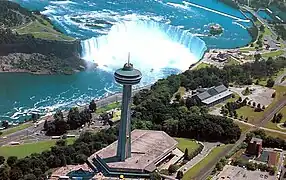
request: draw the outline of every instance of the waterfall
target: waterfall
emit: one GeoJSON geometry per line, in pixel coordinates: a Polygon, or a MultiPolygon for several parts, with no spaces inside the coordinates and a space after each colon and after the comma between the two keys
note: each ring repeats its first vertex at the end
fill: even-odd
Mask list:
{"type": "Polygon", "coordinates": [[[204,41],[185,30],[173,26],[152,21],[128,21],[126,22],[121,22],[112,26],[108,34],[95,38],[88,39],[81,42],[82,48],[82,58],[86,60],[95,62],[99,68],[112,71],[122,66],[127,60],[128,51],[131,55],[131,61],[135,67],[139,69],[144,73],[150,72],[150,70],[159,72],[163,69],[170,68],[182,71],[188,69],[190,65],[195,63],[201,59],[206,49],[207,49],[204,41]]]}

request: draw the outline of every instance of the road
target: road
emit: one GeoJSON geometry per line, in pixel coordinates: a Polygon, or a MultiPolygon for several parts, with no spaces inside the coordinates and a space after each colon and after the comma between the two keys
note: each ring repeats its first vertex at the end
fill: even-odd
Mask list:
{"type": "MultiPolygon", "coordinates": [[[[36,127],[32,124],[33,125],[27,128],[16,132],[11,134],[7,135],[5,139],[0,137],[0,146],[2,146],[9,143],[10,142],[15,141],[13,142],[18,141],[22,138],[26,136],[28,136],[32,135],[36,132],[41,131],[43,128],[44,123],[41,123],[37,126],[39,127],[36,127]]],[[[47,138],[42,138],[45,139],[47,138]]]]}
{"type": "Polygon", "coordinates": [[[264,19],[259,16],[254,10],[246,6],[241,6],[252,14],[264,25],[268,28],[275,37],[276,39],[277,37],[276,31],[275,33],[266,21],[264,21],[264,19]]]}
{"type": "MultiPolygon", "coordinates": [[[[36,132],[40,132],[43,128],[45,120],[49,120],[47,121],[53,120],[53,117],[52,116],[48,116],[40,118],[37,128],[33,125],[27,128],[8,135],[7,135],[5,139],[0,137],[0,147],[9,143],[10,142],[14,141],[18,141],[22,138],[26,136],[30,136],[36,133],[36,132]]],[[[120,102],[122,99],[122,93],[116,93],[116,94],[106,97],[96,101],[97,107],[99,108],[105,106],[114,102],[120,102]]],[[[148,85],[141,88],[135,89],[132,93],[132,95],[134,95],[143,89],[150,89],[152,85],[148,85]]],[[[48,136],[40,135],[36,137],[39,139],[37,140],[43,140],[50,139],[50,137],[48,136]]],[[[64,112],[64,116],[66,116],[68,112],[66,112],[68,111],[64,112]]],[[[80,108],[84,108],[88,106],[84,106],[80,108]]]]}
{"type": "MultiPolygon", "coordinates": [[[[275,85],[281,85],[283,83],[282,80],[285,76],[286,78],[286,71],[284,71],[284,73],[278,76],[275,81],[275,85]]],[[[284,79],[284,81],[285,81],[285,80],[284,79]]]]}
{"type": "MultiPolygon", "coordinates": [[[[274,115],[276,113],[280,111],[286,104],[286,97],[284,97],[284,98],[278,101],[276,106],[275,106],[265,113],[263,117],[259,120],[257,124],[253,124],[256,125],[252,127],[241,135],[240,139],[236,142],[232,148],[228,150],[223,152],[220,156],[220,157],[224,157],[225,156],[236,149],[244,140],[246,138],[246,134],[249,132],[254,130],[260,127],[265,125],[274,115]]],[[[209,163],[208,165],[209,169],[204,172],[201,171],[201,175],[197,176],[197,179],[206,179],[211,173],[216,164],[220,158],[216,160],[209,163]]]]}
{"type": "Polygon", "coordinates": [[[181,172],[185,173],[194,166],[202,160],[210,153],[213,148],[217,147],[217,145],[221,144],[219,143],[213,143],[203,142],[205,143],[200,143],[204,146],[202,150],[199,154],[189,161],[184,165],[177,170],[179,171],[183,171],[181,172]]]}
{"type": "MultiPolygon", "coordinates": [[[[251,13],[264,25],[268,28],[275,37],[274,38],[276,39],[278,35],[277,35],[275,31],[273,31],[273,30],[270,26],[267,21],[266,21],[257,14],[254,10],[249,7],[245,6],[242,6],[240,7],[245,9],[251,13]]],[[[285,45],[286,43],[286,41],[282,41],[284,42],[285,45]]]]}

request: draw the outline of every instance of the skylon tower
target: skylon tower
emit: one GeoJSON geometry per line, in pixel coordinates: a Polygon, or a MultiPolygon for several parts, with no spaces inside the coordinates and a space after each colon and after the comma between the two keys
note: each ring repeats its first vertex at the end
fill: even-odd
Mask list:
{"type": "Polygon", "coordinates": [[[128,62],[121,68],[115,71],[114,76],[116,82],[123,85],[123,92],[122,101],[121,116],[119,134],[117,148],[117,156],[119,159],[119,161],[125,161],[125,159],[131,157],[131,128],[130,109],[131,103],[132,89],[132,85],[138,84],[140,81],[142,77],[142,75],[140,71],[134,68],[133,69],[133,64],[130,63],[130,54],[128,54],[128,62]]]}

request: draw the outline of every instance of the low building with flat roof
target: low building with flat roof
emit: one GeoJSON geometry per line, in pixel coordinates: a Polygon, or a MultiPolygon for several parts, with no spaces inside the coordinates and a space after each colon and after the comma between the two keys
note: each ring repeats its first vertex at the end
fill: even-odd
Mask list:
{"type": "Polygon", "coordinates": [[[228,99],[232,96],[233,93],[226,87],[223,85],[219,85],[219,86],[208,88],[200,88],[195,91],[191,97],[192,98],[197,102],[202,105],[211,106],[213,106],[222,102],[228,99]]]}
{"type": "Polygon", "coordinates": [[[268,163],[267,161],[268,165],[268,166],[272,167],[276,166],[277,162],[276,164],[277,160],[277,153],[272,151],[270,153],[269,151],[268,159],[268,163]]]}
{"type": "Polygon", "coordinates": [[[131,134],[131,156],[124,161],[118,161],[116,155],[117,141],[102,149],[90,156],[88,159],[89,164],[94,170],[102,172],[106,176],[111,177],[123,175],[126,177],[149,177],[151,172],[155,171],[158,164],[168,157],[176,147],[178,142],[171,137],[163,131],[139,130],[134,130],[131,134]]]}

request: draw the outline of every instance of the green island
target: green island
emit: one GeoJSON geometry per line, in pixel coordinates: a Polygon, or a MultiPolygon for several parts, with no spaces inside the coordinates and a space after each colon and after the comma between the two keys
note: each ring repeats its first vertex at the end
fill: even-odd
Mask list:
{"type": "Polygon", "coordinates": [[[209,28],[211,29],[209,30],[211,35],[215,35],[213,36],[218,35],[219,35],[223,33],[223,28],[218,24],[211,24],[209,28]]]}

